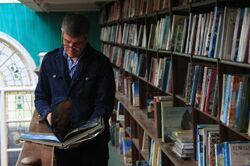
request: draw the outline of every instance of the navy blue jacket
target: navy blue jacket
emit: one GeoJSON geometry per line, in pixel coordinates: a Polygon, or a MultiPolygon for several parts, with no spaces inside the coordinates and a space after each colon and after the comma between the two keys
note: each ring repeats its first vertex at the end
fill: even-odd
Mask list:
{"type": "Polygon", "coordinates": [[[41,65],[38,83],[35,92],[35,107],[43,119],[46,119],[47,114],[51,111],[51,106],[52,106],[70,98],[73,103],[73,108],[70,115],[72,126],[77,126],[81,122],[95,118],[100,116],[100,115],[104,117],[106,128],[105,134],[107,139],[109,139],[108,124],[108,120],[113,110],[115,94],[115,84],[112,66],[108,58],[87,44],[84,53],[80,59],[77,68],[71,80],[68,72],[67,61],[63,54],[63,48],[60,48],[46,54],[41,65]]]}

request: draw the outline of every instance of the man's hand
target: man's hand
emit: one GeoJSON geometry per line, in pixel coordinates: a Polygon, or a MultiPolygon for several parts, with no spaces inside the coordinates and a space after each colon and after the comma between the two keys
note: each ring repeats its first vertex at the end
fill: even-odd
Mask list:
{"type": "Polygon", "coordinates": [[[52,112],[48,113],[47,118],[46,116],[47,121],[51,127],[51,125],[52,113],[50,113],[52,112]]]}

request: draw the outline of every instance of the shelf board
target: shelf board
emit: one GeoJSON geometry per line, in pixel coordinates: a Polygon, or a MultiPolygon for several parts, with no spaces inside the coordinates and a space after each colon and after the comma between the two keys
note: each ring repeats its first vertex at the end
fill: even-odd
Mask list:
{"type": "Polygon", "coordinates": [[[124,129],[125,129],[125,125],[124,121],[121,121],[119,122],[124,129]]]}
{"type": "Polygon", "coordinates": [[[216,2],[216,0],[207,0],[203,1],[191,3],[191,8],[196,7],[200,7],[198,8],[202,7],[211,6],[215,6],[216,2]]]}
{"type": "Polygon", "coordinates": [[[176,94],[175,97],[181,101],[185,103],[185,100],[183,96],[179,94],[176,94]]]}
{"type": "Polygon", "coordinates": [[[144,16],[147,18],[152,18],[157,17],[157,12],[151,12],[153,13],[149,13],[144,16]]]}
{"type": "Polygon", "coordinates": [[[223,6],[233,7],[242,8],[246,7],[250,5],[250,1],[246,0],[217,0],[218,5],[223,6]]]}
{"type": "Polygon", "coordinates": [[[121,68],[119,67],[115,64],[112,63],[112,66],[118,70],[121,68]]]}
{"type": "Polygon", "coordinates": [[[105,41],[101,40],[102,43],[116,46],[121,47],[121,44],[115,42],[105,41]]]}
{"type": "Polygon", "coordinates": [[[173,144],[174,143],[161,143],[160,146],[163,147],[162,149],[164,153],[168,156],[169,160],[172,160],[170,161],[176,165],[183,166],[189,165],[187,166],[196,166],[198,165],[196,161],[192,159],[185,159],[185,160],[176,155],[172,150],[173,144]]]}
{"type": "Polygon", "coordinates": [[[173,52],[174,56],[175,55],[186,57],[189,57],[190,59],[191,55],[192,54],[188,54],[179,52],[173,52]]]}
{"type": "Polygon", "coordinates": [[[210,62],[217,63],[218,59],[219,58],[210,58],[205,56],[199,55],[193,55],[192,58],[195,59],[202,60],[210,62]]]}
{"type": "Polygon", "coordinates": [[[157,53],[157,49],[150,48],[146,48],[147,51],[153,52],[157,53]]]}
{"type": "Polygon", "coordinates": [[[132,138],[132,141],[136,148],[140,153],[146,162],[149,162],[149,154],[146,150],[142,151],[139,146],[139,139],[135,138],[132,138]]]}
{"type": "Polygon", "coordinates": [[[250,68],[250,64],[248,63],[236,62],[228,60],[224,60],[222,59],[221,58],[220,63],[223,64],[229,65],[237,67],[250,68]]]}
{"type": "Polygon", "coordinates": [[[133,17],[129,17],[125,18],[122,19],[122,22],[131,22],[136,21],[136,17],[134,15],[133,17]]]}
{"type": "Polygon", "coordinates": [[[182,11],[189,12],[189,9],[190,5],[188,4],[186,5],[174,6],[172,9],[173,12],[177,12],[182,11]]]}
{"type": "Polygon", "coordinates": [[[166,92],[162,89],[158,87],[155,86],[155,85],[144,78],[137,75],[128,71],[124,70],[126,72],[135,77],[136,77],[141,80],[152,86],[157,89],[169,95],[173,95],[172,94],[171,92],[166,92]]]}
{"type": "Polygon", "coordinates": [[[120,22],[120,20],[116,20],[112,21],[100,24],[101,27],[105,26],[109,26],[115,24],[119,24],[120,22]]]}
{"type": "Polygon", "coordinates": [[[218,119],[218,118],[211,115],[205,112],[199,110],[198,108],[194,107],[194,108],[198,113],[202,114],[215,121],[218,123],[221,121],[218,119]]]}
{"type": "Polygon", "coordinates": [[[146,51],[147,49],[143,47],[138,46],[138,49],[146,51]]]}
{"type": "Polygon", "coordinates": [[[246,139],[246,140],[250,140],[250,136],[249,135],[245,133],[241,133],[235,128],[230,127],[225,125],[226,124],[220,123],[220,125],[224,127],[229,129],[229,130],[242,137],[246,139]]]}
{"type": "Polygon", "coordinates": [[[168,8],[164,9],[163,9],[159,11],[157,11],[157,15],[165,15],[170,14],[170,9],[168,8]]]}
{"type": "Polygon", "coordinates": [[[172,52],[168,50],[158,49],[158,51],[157,49],[158,53],[168,54],[172,54],[172,52]]]}
{"type": "Polygon", "coordinates": [[[172,151],[172,149],[165,145],[169,145],[169,143],[162,143],[161,138],[160,140],[157,136],[157,131],[154,127],[154,124],[152,120],[147,118],[146,114],[143,111],[136,107],[131,106],[129,100],[121,94],[117,92],[116,97],[116,98],[124,104],[124,106],[126,109],[136,122],[143,130],[147,132],[147,135],[153,139],[159,146],[161,149],[170,159],[175,165],[181,165],[185,164],[192,165],[197,165],[193,160],[187,161],[182,159],[176,155],[172,151]]]}
{"type": "Polygon", "coordinates": [[[149,161],[149,152],[145,150],[141,150],[140,152],[144,159],[148,164],[149,161]]]}
{"type": "Polygon", "coordinates": [[[139,47],[128,44],[124,44],[126,45],[122,45],[127,48],[138,49],[138,48],[139,47]]]}

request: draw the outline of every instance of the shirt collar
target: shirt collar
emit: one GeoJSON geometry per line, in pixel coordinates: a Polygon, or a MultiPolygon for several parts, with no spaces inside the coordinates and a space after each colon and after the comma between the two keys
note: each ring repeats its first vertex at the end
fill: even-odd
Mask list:
{"type": "MultiPolygon", "coordinates": [[[[66,60],[67,58],[67,62],[68,61],[74,62],[72,60],[67,54],[65,50],[63,48],[63,55],[66,60]]],[[[76,62],[73,63],[76,63],[77,64],[81,58],[83,56],[81,55],[82,56],[78,57],[76,62]]]]}

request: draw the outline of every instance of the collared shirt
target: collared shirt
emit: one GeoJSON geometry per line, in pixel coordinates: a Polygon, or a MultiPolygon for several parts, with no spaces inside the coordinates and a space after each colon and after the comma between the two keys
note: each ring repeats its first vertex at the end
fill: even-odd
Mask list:
{"type": "Polygon", "coordinates": [[[63,51],[63,55],[67,60],[67,64],[70,77],[72,78],[76,69],[77,66],[80,59],[80,57],[78,58],[77,59],[75,62],[67,55],[65,51],[63,51]]]}

